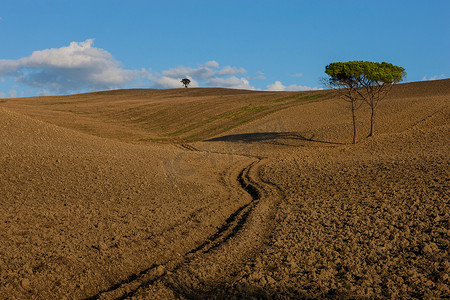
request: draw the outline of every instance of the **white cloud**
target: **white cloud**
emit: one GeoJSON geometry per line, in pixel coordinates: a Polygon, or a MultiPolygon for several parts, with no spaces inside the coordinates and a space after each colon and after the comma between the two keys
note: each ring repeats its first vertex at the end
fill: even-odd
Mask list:
{"type": "Polygon", "coordinates": [[[205,85],[213,87],[220,87],[238,89],[243,89],[252,90],[256,89],[252,86],[251,86],[248,80],[244,78],[238,78],[234,76],[227,78],[212,78],[205,83],[205,85]]]}
{"type": "Polygon", "coordinates": [[[6,98],[6,94],[4,92],[0,92],[0,98],[6,98]]]}
{"type": "Polygon", "coordinates": [[[287,86],[283,85],[280,81],[276,81],[272,84],[267,85],[266,90],[271,91],[301,91],[316,90],[320,90],[323,88],[319,88],[315,87],[314,88],[306,86],[295,85],[295,84],[287,86]]]}
{"type": "Polygon", "coordinates": [[[217,61],[209,61],[205,63],[204,66],[207,67],[215,68],[219,68],[219,65],[217,61]]]}
{"type": "Polygon", "coordinates": [[[69,91],[108,89],[119,87],[132,81],[142,74],[143,71],[129,70],[122,69],[119,62],[114,59],[110,53],[102,49],[93,47],[94,39],[89,39],[83,42],[72,42],[69,46],[35,51],[28,57],[21,58],[17,60],[0,60],[0,75],[14,77],[16,81],[30,86],[48,90],[58,93],[65,93],[69,91]]]}
{"type": "Polygon", "coordinates": [[[439,75],[436,75],[429,78],[426,77],[428,76],[424,76],[422,79],[422,81],[436,80],[445,79],[446,79],[446,76],[443,74],[439,75]]]}
{"type": "Polygon", "coordinates": [[[217,61],[212,60],[200,65],[196,68],[181,66],[162,71],[161,74],[149,74],[148,79],[153,82],[155,88],[172,88],[183,87],[180,82],[181,78],[188,77],[191,81],[190,87],[195,87],[200,85],[241,89],[255,89],[250,84],[246,78],[239,78],[233,75],[245,74],[246,70],[241,67],[226,66],[221,68],[217,61]]]}
{"type": "Polygon", "coordinates": [[[238,68],[227,66],[216,72],[216,75],[222,76],[225,75],[232,75],[245,74],[246,72],[246,70],[245,69],[241,67],[242,68],[238,68]]]}
{"type": "Polygon", "coordinates": [[[164,70],[162,73],[163,76],[166,76],[172,78],[177,78],[188,77],[188,76],[199,79],[205,79],[214,76],[214,71],[210,68],[203,66],[198,67],[200,68],[192,68],[181,66],[172,69],[164,70]]]}
{"type": "Polygon", "coordinates": [[[280,81],[275,81],[273,84],[267,85],[266,89],[269,91],[285,91],[285,87],[286,88],[280,81]]]}
{"type": "MultiPolygon", "coordinates": [[[[156,87],[159,88],[179,88],[183,87],[180,78],[174,78],[166,76],[159,76],[152,79],[151,79],[156,87]]],[[[191,87],[198,87],[198,83],[193,79],[188,77],[191,81],[189,85],[191,87]]]]}
{"type": "Polygon", "coordinates": [[[168,76],[166,77],[176,78],[189,76],[195,79],[200,80],[209,79],[218,76],[234,75],[241,74],[245,74],[246,70],[243,68],[237,68],[229,66],[226,66],[220,69],[219,69],[219,64],[215,61],[209,61],[195,68],[181,66],[163,71],[161,76],[168,76]]]}

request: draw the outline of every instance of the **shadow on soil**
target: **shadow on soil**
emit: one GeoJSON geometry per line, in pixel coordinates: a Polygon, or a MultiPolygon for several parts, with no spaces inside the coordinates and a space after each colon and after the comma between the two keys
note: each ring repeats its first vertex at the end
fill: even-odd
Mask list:
{"type": "Polygon", "coordinates": [[[342,143],[340,143],[325,141],[314,139],[314,136],[308,138],[298,133],[292,132],[264,132],[260,133],[255,133],[239,134],[227,135],[206,140],[208,142],[220,141],[231,142],[256,143],[265,143],[285,145],[287,144],[282,141],[284,140],[313,142],[338,145],[342,143]]]}
{"type": "Polygon", "coordinates": [[[231,288],[219,285],[207,291],[200,289],[192,289],[190,285],[184,286],[179,285],[175,286],[166,282],[165,285],[173,291],[177,297],[189,299],[197,299],[201,300],[212,299],[348,299],[356,296],[351,293],[338,291],[332,289],[324,293],[315,293],[313,292],[309,295],[303,291],[294,288],[284,289],[262,287],[258,287],[243,283],[244,284],[239,284],[231,288]]]}

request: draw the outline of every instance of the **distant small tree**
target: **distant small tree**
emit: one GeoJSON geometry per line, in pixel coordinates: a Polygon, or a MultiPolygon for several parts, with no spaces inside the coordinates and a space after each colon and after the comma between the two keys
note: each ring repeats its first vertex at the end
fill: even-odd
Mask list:
{"type": "Polygon", "coordinates": [[[183,78],[181,81],[181,83],[186,87],[184,88],[188,88],[188,84],[189,85],[191,81],[187,78],[183,78]]]}
{"type": "Polygon", "coordinates": [[[356,117],[356,110],[360,105],[361,101],[369,105],[371,109],[371,128],[369,136],[373,136],[374,134],[376,109],[379,103],[387,94],[395,83],[401,82],[406,74],[405,69],[386,62],[381,63],[361,61],[352,61],[348,62],[338,62],[332,63],[326,66],[325,73],[331,77],[322,80],[326,86],[340,90],[342,97],[351,103],[353,123],[353,142],[355,145],[357,136],[356,117]]]}

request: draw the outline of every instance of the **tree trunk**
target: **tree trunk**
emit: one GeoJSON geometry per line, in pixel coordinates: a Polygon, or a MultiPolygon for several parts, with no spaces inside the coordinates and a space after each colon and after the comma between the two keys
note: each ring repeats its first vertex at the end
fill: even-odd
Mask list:
{"type": "Polygon", "coordinates": [[[352,110],[353,128],[353,144],[356,144],[357,136],[356,116],[356,105],[355,100],[352,100],[351,102],[352,106],[352,110]]]}
{"type": "Polygon", "coordinates": [[[375,109],[376,108],[372,107],[371,116],[371,127],[369,137],[370,137],[374,136],[375,120],[375,109]]]}

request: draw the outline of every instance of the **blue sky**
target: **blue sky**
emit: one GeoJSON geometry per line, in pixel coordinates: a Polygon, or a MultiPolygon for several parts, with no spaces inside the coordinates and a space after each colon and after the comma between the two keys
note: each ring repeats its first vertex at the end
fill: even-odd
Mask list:
{"type": "Polygon", "coordinates": [[[222,1],[208,0],[179,1],[175,0],[148,1],[138,0],[0,0],[0,97],[11,97],[64,94],[119,88],[167,88],[182,87],[179,80],[186,76],[192,80],[192,86],[237,88],[267,90],[304,90],[321,88],[319,81],[324,75],[324,67],[331,62],[355,60],[386,61],[406,68],[408,82],[448,78],[450,74],[450,0],[408,1],[355,1],[233,0],[222,1]]]}

